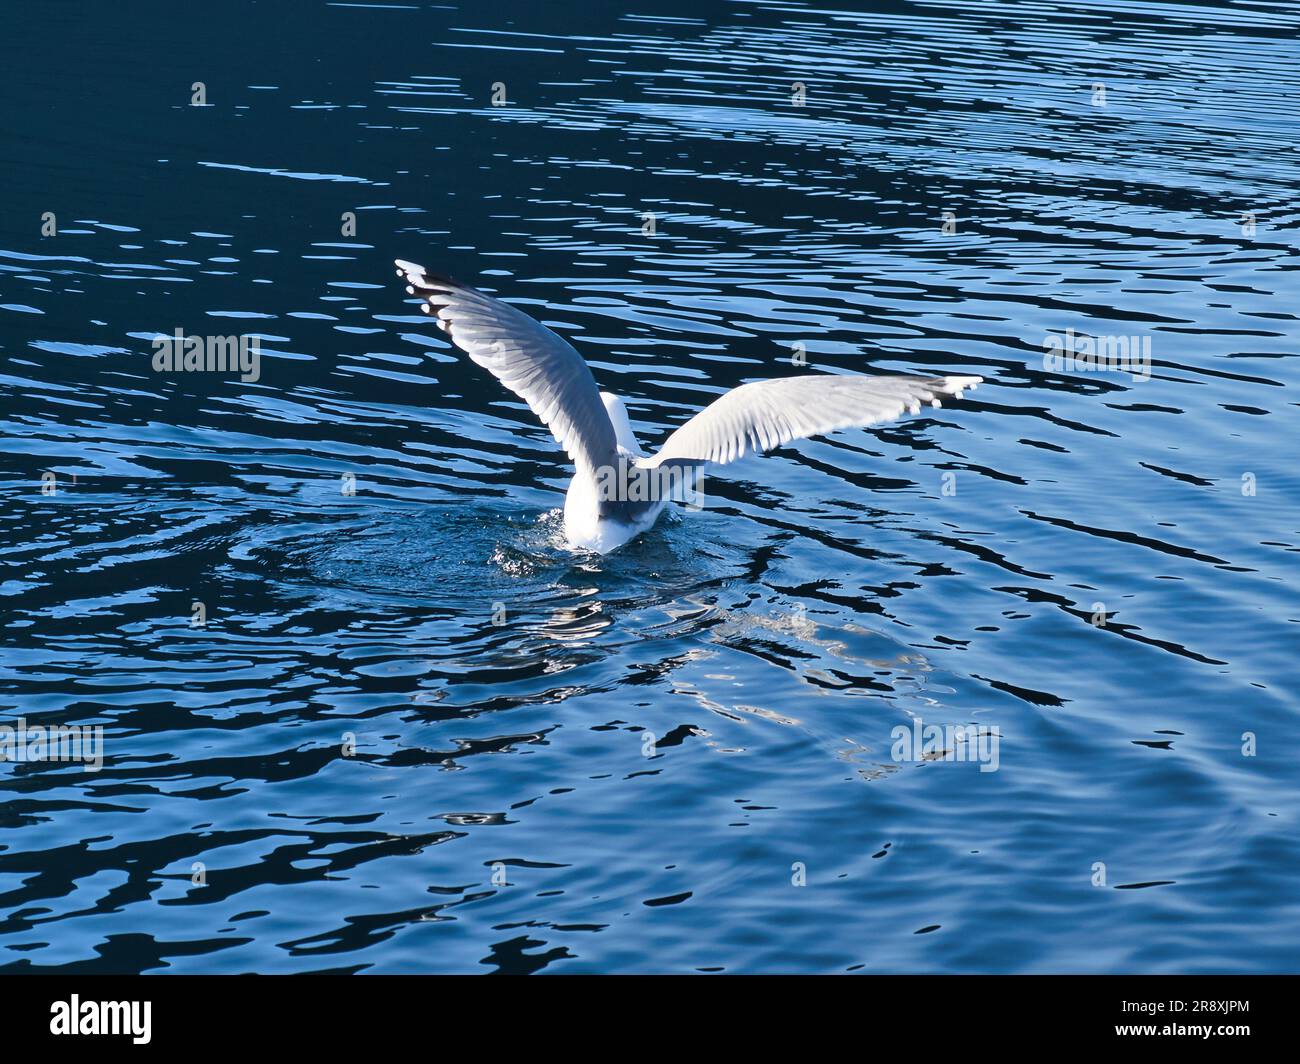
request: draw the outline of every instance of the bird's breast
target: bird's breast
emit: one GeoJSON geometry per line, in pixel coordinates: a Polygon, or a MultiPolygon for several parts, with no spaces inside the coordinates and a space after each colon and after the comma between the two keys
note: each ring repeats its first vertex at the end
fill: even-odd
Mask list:
{"type": "Polygon", "coordinates": [[[572,478],[565,500],[564,519],[565,536],[570,547],[606,553],[622,545],[654,524],[665,505],[665,499],[643,500],[612,492],[608,482],[589,477],[580,472],[572,478]]]}

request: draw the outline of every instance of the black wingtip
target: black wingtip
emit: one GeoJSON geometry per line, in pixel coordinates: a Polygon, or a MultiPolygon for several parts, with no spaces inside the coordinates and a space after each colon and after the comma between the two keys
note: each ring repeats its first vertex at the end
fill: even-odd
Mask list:
{"type": "Polygon", "coordinates": [[[406,278],[409,284],[416,288],[436,286],[455,290],[474,291],[472,287],[456,280],[450,276],[432,272],[420,265],[406,260],[396,259],[393,264],[397,267],[397,276],[406,278]]]}

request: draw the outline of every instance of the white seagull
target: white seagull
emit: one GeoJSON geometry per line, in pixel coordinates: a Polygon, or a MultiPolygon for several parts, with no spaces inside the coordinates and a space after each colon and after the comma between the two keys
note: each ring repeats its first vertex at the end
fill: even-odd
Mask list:
{"type": "Polygon", "coordinates": [[[983,380],[977,376],[921,376],[810,375],[750,382],[727,392],[673,432],[655,456],[645,455],[632,430],[623,401],[612,393],[599,391],[590,369],[576,349],[558,335],[509,304],[404,260],[396,260],[397,273],[453,343],[526,402],[568,454],[576,469],[567,491],[564,510],[564,533],[571,549],[610,552],[652,526],[669,500],[689,490],[694,478],[708,463],[727,464],[751,450],[761,452],[799,438],[885,422],[975,387],[983,380]]]}

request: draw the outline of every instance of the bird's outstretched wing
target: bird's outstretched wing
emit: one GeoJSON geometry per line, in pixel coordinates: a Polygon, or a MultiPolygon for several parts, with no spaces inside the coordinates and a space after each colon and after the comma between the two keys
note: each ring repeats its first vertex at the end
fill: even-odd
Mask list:
{"type": "Polygon", "coordinates": [[[599,468],[611,466],[617,459],[616,435],[587,364],[569,343],[513,306],[464,285],[430,273],[417,264],[397,259],[398,276],[406,278],[408,294],[420,296],[424,313],[433,314],[452,342],[524,400],[551,432],[580,470],[592,476],[599,468]]]}
{"type": "Polygon", "coordinates": [[[864,427],[897,418],[906,412],[918,413],[922,404],[939,405],[942,398],[959,396],[963,390],[977,386],[983,379],[975,376],[936,377],[839,375],[826,374],[767,380],[745,384],[727,392],[671,434],[657,454],[638,463],[649,467],[667,463],[688,464],[710,462],[725,464],[742,457],[748,450],[764,451],[798,438],[820,435],[852,427],[864,427]]]}

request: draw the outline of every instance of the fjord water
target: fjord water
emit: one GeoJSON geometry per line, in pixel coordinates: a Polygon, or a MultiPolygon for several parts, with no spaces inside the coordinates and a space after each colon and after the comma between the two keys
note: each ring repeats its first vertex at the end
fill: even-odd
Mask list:
{"type": "Polygon", "coordinates": [[[104,764],[0,764],[0,972],[929,972],[1296,971],[1300,938],[1297,725],[1297,349],[1298,15],[1290,4],[916,2],[850,6],[782,3],[571,5],[45,3],[6,15],[0,226],[0,724],[103,726],[104,764]],[[570,556],[556,542],[567,465],[530,412],[433,330],[392,276],[400,256],[506,296],[574,342],[603,387],[623,395],[648,446],[728,387],[797,372],[981,374],[987,383],[965,399],[886,426],[791,445],[714,474],[703,512],[678,514],[613,556],[570,556]],[[261,374],[154,372],[152,339],[176,331],[259,338],[261,374]],[[896,760],[892,730],[915,723],[998,729],[997,771],[959,760],[896,760]],[[1067,332],[1150,343],[1150,375],[1045,366],[1043,338],[1067,332]]]}

